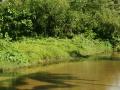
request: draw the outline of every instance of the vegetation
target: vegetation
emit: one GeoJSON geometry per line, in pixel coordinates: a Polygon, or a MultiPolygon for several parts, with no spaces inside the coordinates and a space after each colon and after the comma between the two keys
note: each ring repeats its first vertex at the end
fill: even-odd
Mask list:
{"type": "MultiPolygon", "coordinates": [[[[0,3],[0,37],[1,35],[0,44],[0,59],[1,65],[5,66],[2,63],[8,62],[13,63],[11,65],[16,64],[13,66],[18,66],[18,64],[24,66],[39,62],[50,61],[50,59],[54,59],[71,58],[81,56],[94,54],[98,52],[102,52],[106,50],[111,48],[111,44],[114,49],[115,50],[120,51],[120,4],[119,0],[7,0],[5,1],[0,3]],[[30,38],[28,39],[21,39],[23,38],[30,38]]],[[[9,65],[5,64],[5,65],[9,66],[9,65]]]]}
{"type": "Polygon", "coordinates": [[[77,58],[84,57],[98,53],[100,53],[106,51],[111,50],[111,46],[108,42],[104,42],[99,40],[95,40],[87,38],[86,38],[82,35],[78,36],[76,36],[72,39],[66,39],[51,38],[33,39],[34,38],[29,39],[25,38],[25,39],[13,42],[6,41],[2,39],[0,41],[2,42],[0,45],[1,49],[0,56],[0,67],[3,68],[11,68],[11,65],[13,69],[14,68],[32,65],[37,64],[47,64],[51,63],[56,62],[71,60],[77,58]]]}
{"type": "Polygon", "coordinates": [[[115,43],[120,36],[120,2],[117,0],[45,0],[47,1],[41,0],[8,0],[5,2],[1,3],[0,12],[1,22],[0,27],[1,33],[5,38],[5,33],[9,33],[7,34],[13,39],[17,39],[18,37],[27,36],[41,36],[48,37],[48,36],[64,38],[62,37],[68,37],[70,38],[77,34],[85,33],[86,31],[89,35],[92,31],[95,35],[94,39],[95,38],[100,38],[104,40],[109,40],[112,44],[115,43]]]}

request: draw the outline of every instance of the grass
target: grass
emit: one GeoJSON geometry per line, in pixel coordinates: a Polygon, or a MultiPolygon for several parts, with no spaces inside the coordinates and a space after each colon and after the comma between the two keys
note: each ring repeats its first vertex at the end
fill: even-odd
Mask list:
{"type": "Polygon", "coordinates": [[[36,38],[25,38],[22,40],[17,41],[13,42],[11,42],[1,39],[0,42],[0,68],[7,68],[5,69],[12,68],[17,68],[25,66],[34,65],[39,63],[40,64],[50,63],[62,61],[66,61],[69,60],[86,56],[90,55],[94,55],[94,54],[103,52],[111,50],[111,46],[108,42],[104,42],[99,40],[95,40],[86,38],[82,35],[78,36],[76,36],[72,39],[68,39],[48,38],[34,39],[36,38]]]}

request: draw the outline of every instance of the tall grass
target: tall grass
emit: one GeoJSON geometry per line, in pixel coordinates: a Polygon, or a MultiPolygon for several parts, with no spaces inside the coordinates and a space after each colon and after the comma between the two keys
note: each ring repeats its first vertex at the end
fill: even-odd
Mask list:
{"type": "Polygon", "coordinates": [[[25,38],[22,40],[17,41],[13,42],[11,42],[4,40],[0,40],[0,67],[13,67],[26,66],[35,64],[40,63],[44,63],[55,62],[53,61],[58,62],[58,60],[64,60],[62,61],[69,60],[75,58],[77,58],[88,55],[92,55],[96,53],[100,53],[105,51],[107,50],[111,50],[111,45],[107,42],[103,42],[99,40],[95,40],[86,38],[82,35],[78,35],[80,36],[76,36],[72,39],[68,39],[50,38],[51,37],[47,38],[36,39],[32,38],[25,38]]]}

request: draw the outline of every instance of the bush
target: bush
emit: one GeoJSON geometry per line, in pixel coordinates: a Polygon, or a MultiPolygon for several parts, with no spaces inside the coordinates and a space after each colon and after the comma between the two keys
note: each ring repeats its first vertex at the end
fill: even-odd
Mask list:
{"type": "Polygon", "coordinates": [[[114,41],[114,37],[120,36],[120,18],[119,11],[120,5],[113,0],[64,0],[18,0],[9,0],[1,4],[0,9],[0,31],[3,35],[4,38],[5,36],[6,31],[13,40],[18,39],[18,37],[28,36],[30,37],[37,36],[52,37],[56,37],[65,38],[63,37],[73,38],[73,36],[77,34],[77,35],[83,33],[88,34],[95,33],[92,35],[95,35],[94,38],[99,38],[103,40],[108,40],[113,44],[115,40],[114,41]]]}
{"type": "Polygon", "coordinates": [[[13,46],[11,42],[5,40],[1,40],[0,38],[0,62],[3,63],[4,63],[3,65],[0,66],[3,67],[1,66],[6,66],[5,63],[6,61],[6,64],[10,63],[13,64],[20,66],[22,66],[20,65],[24,66],[29,64],[29,62],[27,58],[23,53],[19,52],[19,50],[18,50],[13,46]]]}

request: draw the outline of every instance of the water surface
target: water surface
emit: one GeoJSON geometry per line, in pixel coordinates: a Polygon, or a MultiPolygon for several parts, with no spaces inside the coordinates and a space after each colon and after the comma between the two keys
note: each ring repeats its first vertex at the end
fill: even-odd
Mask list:
{"type": "Polygon", "coordinates": [[[111,55],[113,56],[97,56],[94,58],[88,58],[82,61],[78,62],[74,62],[58,64],[48,66],[44,67],[39,66],[30,68],[22,69],[17,72],[22,73],[23,73],[23,75],[19,75],[14,78],[16,76],[8,75],[1,75],[0,78],[0,90],[120,90],[120,54],[116,53],[115,53],[111,55]]]}

